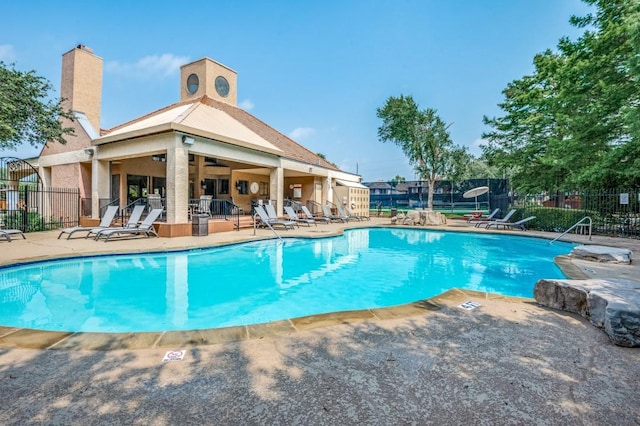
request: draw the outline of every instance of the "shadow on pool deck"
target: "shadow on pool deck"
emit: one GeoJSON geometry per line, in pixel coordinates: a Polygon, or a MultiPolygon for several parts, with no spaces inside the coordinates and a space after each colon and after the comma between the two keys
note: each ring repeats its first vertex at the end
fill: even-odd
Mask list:
{"type": "MultiPolygon", "coordinates": [[[[640,409],[640,350],[613,346],[604,333],[577,316],[540,307],[531,300],[454,290],[413,307],[413,313],[373,310],[335,318],[309,318],[268,324],[254,330],[253,338],[214,344],[201,332],[185,332],[165,341],[167,346],[133,350],[38,350],[0,346],[0,387],[4,399],[0,407],[0,424],[11,424],[223,424],[497,424],[637,424],[640,409]],[[187,350],[183,361],[161,362],[167,350],[187,350]],[[464,311],[457,305],[470,299],[481,306],[464,311]]],[[[46,233],[28,235],[26,243],[18,241],[1,245],[0,264],[12,258],[24,261],[31,257],[78,255],[95,243],[82,241],[57,242],[46,233]]],[[[231,242],[242,235],[236,232],[231,236],[185,238],[183,242],[160,239],[108,243],[109,249],[141,251],[156,246],[163,250],[231,242]]],[[[636,267],[599,266],[595,269],[571,261],[576,273],[629,274],[638,277],[636,267]]],[[[611,240],[608,245],[633,246],[637,255],[637,241],[611,240]]],[[[73,345],[72,335],[53,346],[73,345]]],[[[110,345],[97,339],[82,345],[110,345]]],[[[252,332],[247,328],[238,334],[249,336],[252,332]]]]}

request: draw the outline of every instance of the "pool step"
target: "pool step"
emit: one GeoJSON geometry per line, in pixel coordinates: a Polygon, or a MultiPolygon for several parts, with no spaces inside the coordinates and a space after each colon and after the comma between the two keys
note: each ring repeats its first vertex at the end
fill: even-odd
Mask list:
{"type": "Polygon", "coordinates": [[[244,229],[253,228],[253,220],[251,216],[249,215],[243,215],[239,217],[239,227],[240,229],[244,229]]]}

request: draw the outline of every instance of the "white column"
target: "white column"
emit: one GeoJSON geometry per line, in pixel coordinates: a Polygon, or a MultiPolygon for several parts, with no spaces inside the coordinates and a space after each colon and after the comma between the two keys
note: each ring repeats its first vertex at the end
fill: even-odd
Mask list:
{"type": "Polygon", "coordinates": [[[182,144],[179,136],[175,136],[176,146],[167,148],[166,159],[166,187],[167,191],[166,196],[166,217],[167,223],[188,223],[188,201],[189,171],[188,148],[182,144]]]}
{"type": "Polygon", "coordinates": [[[332,176],[331,172],[328,172],[328,174],[323,184],[324,199],[323,203],[328,202],[335,203],[334,196],[332,176]]]}
{"type": "Polygon", "coordinates": [[[276,195],[277,213],[279,217],[284,216],[283,202],[284,204],[284,170],[282,167],[278,167],[271,170],[270,175],[270,192],[271,196],[276,195]]]}
{"type": "Polygon", "coordinates": [[[110,169],[108,161],[99,161],[95,154],[92,163],[92,181],[91,188],[92,210],[92,218],[96,219],[100,217],[100,199],[110,199],[110,169]]]}

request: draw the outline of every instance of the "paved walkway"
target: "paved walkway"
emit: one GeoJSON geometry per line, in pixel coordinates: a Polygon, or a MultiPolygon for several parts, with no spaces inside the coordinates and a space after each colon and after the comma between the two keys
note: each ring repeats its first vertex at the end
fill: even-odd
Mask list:
{"type": "MultiPolygon", "coordinates": [[[[366,319],[357,315],[325,321],[322,317],[294,327],[288,332],[268,333],[248,339],[209,344],[175,342],[175,346],[108,350],[36,350],[0,345],[0,424],[347,424],[637,424],[640,414],[640,350],[613,346],[604,333],[577,316],[540,307],[531,300],[454,290],[413,307],[413,313],[387,311],[366,319]],[[183,361],[161,362],[168,349],[187,351],[183,361]],[[457,306],[468,299],[481,305],[467,312],[457,306]]],[[[116,241],[107,243],[81,240],[58,241],[55,233],[28,234],[27,240],[0,244],[0,264],[86,253],[181,249],[270,236],[270,231],[259,230],[254,238],[252,230],[201,237],[116,241]]],[[[572,261],[573,273],[588,276],[620,276],[640,280],[638,265],[606,265],[572,261]]],[[[596,238],[592,243],[631,248],[638,259],[640,241],[596,238]]],[[[342,225],[319,226],[294,232],[301,235],[320,236],[341,231],[342,225]]],[[[388,223],[388,218],[361,223],[365,226],[388,223]]],[[[467,230],[461,223],[448,229],[467,230]]]]}

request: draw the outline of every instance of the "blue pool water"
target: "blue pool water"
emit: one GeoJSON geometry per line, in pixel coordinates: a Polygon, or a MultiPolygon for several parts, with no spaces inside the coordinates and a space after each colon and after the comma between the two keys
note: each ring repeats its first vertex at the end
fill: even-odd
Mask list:
{"type": "Polygon", "coordinates": [[[562,278],[562,274],[552,261],[556,255],[570,253],[572,245],[561,243],[551,245],[545,240],[514,236],[474,234],[405,229],[372,229],[349,230],[342,236],[329,238],[272,240],[182,252],[90,257],[28,264],[0,269],[0,325],[47,330],[109,332],[156,331],[198,329],[251,324],[321,313],[398,305],[434,296],[454,287],[532,298],[533,287],[538,278],[562,278]]]}

